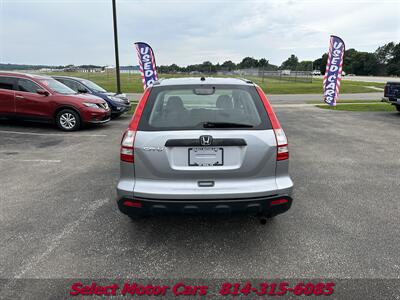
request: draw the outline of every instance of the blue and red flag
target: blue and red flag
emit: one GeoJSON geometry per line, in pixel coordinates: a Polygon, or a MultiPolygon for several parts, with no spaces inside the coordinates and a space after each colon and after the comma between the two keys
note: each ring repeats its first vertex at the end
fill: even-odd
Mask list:
{"type": "Polygon", "coordinates": [[[136,42],[135,45],[136,46],[139,63],[140,70],[141,72],[143,85],[145,89],[159,79],[157,73],[154,53],[151,47],[147,43],[141,42],[136,42]]]}
{"type": "Polygon", "coordinates": [[[331,35],[330,40],[330,44],[328,57],[326,69],[323,82],[324,97],[324,101],[331,106],[335,106],[336,104],[339,93],[341,78],[343,62],[344,55],[345,49],[345,45],[342,39],[336,36],[331,35]]]}

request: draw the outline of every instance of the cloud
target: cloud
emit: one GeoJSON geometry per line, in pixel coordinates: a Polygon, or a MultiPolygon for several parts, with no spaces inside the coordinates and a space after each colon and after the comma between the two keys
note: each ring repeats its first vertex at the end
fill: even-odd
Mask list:
{"type": "MultiPolygon", "coordinates": [[[[135,0],[128,1],[117,0],[120,55],[120,61],[122,65],[137,64],[133,45],[134,41],[146,41],[154,48],[158,64],[167,64],[176,63],[180,65],[199,63],[209,60],[215,63],[230,60],[238,62],[245,56],[266,57],[272,63],[279,64],[291,54],[295,54],[301,59],[315,59],[327,51],[329,34],[337,34],[344,39],[347,47],[367,51],[373,51],[379,46],[391,41],[399,41],[400,31],[397,16],[400,6],[399,1],[316,1],[312,0],[296,1],[170,1],[135,0]]],[[[111,3],[107,0],[80,1],[74,0],[50,1],[42,0],[18,1],[3,0],[0,5],[0,62],[43,64],[113,64],[114,58],[111,3]]]]}

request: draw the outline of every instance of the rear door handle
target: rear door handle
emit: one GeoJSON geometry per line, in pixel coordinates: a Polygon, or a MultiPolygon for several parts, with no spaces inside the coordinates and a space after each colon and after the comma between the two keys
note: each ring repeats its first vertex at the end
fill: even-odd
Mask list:
{"type": "Polygon", "coordinates": [[[24,99],[24,97],[19,95],[16,95],[15,98],[18,99],[24,99]]]}

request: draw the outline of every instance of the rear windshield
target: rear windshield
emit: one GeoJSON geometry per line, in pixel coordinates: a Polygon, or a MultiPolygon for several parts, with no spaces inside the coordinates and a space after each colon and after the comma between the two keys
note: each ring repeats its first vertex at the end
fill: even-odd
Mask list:
{"type": "Polygon", "coordinates": [[[389,96],[400,97],[400,83],[390,82],[388,82],[385,89],[384,96],[388,97],[389,96]]]}
{"type": "Polygon", "coordinates": [[[177,130],[238,129],[254,129],[263,130],[272,128],[270,121],[266,113],[261,100],[254,86],[238,85],[217,85],[213,86],[209,85],[185,85],[183,86],[165,86],[153,87],[139,123],[139,130],[150,131],[177,130]]]}

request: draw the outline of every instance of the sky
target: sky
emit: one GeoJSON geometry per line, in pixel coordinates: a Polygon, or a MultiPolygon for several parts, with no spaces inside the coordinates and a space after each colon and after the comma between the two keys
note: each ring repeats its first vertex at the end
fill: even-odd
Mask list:
{"type": "MultiPolygon", "coordinates": [[[[329,35],[334,34],[339,36],[346,42],[346,48],[354,48],[360,51],[373,51],[378,47],[391,41],[400,42],[400,0],[329,0],[280,0],[260,1],[232,0],[228,1],[208,0],[199,1],[189,0],[162,1],[144,0],[117,0],[117,9],[120,61],[120,65],[137,65],[137,58],[133,42],[142,41],[149,43],[155,52],[157,65],[163,65],[175,63],[182,66],[210,61],[214,63],[230,60],[238,64],[243,57],[266,58],[270,63],[279,65],[293,53],[301,60],[315,60],[328,50],[329,35]]],[[[0,0],[0,63],[60,65],[75,64],[113,65],[115,60],[111,0],[0,0]]]]}

